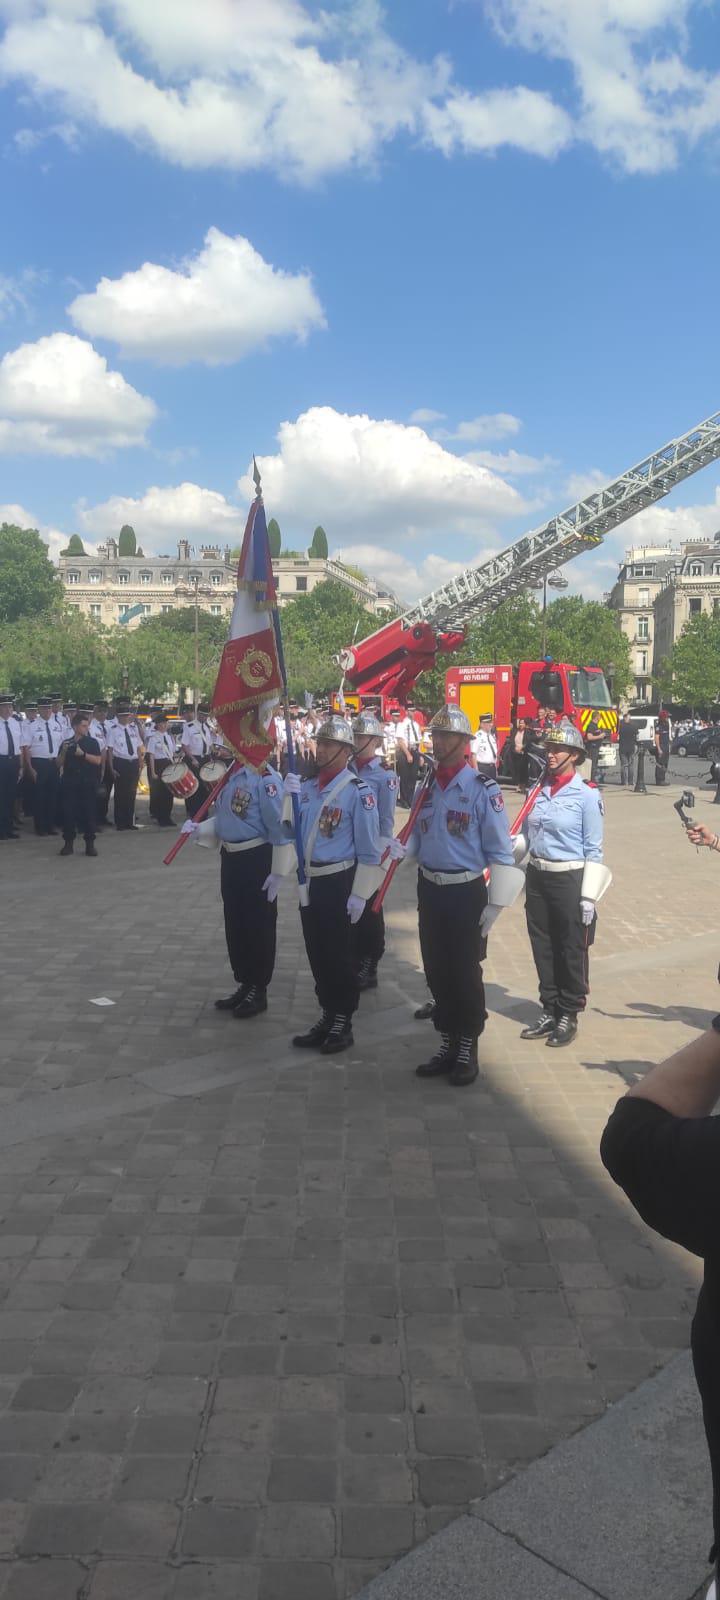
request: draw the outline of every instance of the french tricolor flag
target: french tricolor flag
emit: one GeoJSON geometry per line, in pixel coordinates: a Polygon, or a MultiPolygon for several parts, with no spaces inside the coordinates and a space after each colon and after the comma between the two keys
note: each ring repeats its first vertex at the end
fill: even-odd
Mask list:
{"type": "Polygon", "coordinates": [[[232,615],[229,638],[224,648],[212,701],[212,709],[228,746],[252,767],[262,768],[274,747],[269,728],[282,688],[273,613],[277,604],[263,500],[258,496],[250,508],[238,565],[237,592],[232,615]]]}

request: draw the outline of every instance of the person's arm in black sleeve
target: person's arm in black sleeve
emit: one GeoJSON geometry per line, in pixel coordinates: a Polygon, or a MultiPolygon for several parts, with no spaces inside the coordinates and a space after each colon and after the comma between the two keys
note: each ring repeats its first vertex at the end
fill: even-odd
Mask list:
{"type": "Polygon", "coordinates": [[[604,1165],[642,1217],[656,1231],[702,1257],[717,1252],[720,1238],[720,1120],[709,1115],[720,1095],[720,1035],[711,1030],[656,1067],[615,1108],[603,1133],[600,1150],[604,1165]]]}

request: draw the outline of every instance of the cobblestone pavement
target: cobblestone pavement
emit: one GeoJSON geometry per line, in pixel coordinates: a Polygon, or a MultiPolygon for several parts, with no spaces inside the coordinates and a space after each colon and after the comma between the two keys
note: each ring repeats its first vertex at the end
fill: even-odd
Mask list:
{"type": "Polygon", "coordinates": [[[0,1597],[17,1600],[342,1600],[478,1496],[589,1420],[687,1344],[697,1265],[643,1231],[600,1168],[596,1143],[608,1111],[623,1086],[702,1027],[716,1007],[718,861],[688,848],[666,791],[608,794],[608,857],[616,873],[594,952],[592,1000],[575,1045],[557,1054],[517,1038],[534,1007],[535,981],[520,908],[500,919],[487,969],[491,1018],[482,1047],[483,1077],[466,1092],[413,1077],[431,1036],[411,1011],[426,996],[418,964],[411,871],[399,873],[389,915],[390,946],[379,991],[363,1000],[354,1050],[330,1063],[291,1052],[287,1035],[316,1014],[291,890],[283,897],[279,966],[267,1015],[245,1025],[214,1012],[212,1000],[228,988],[214,857],[190,845],[170,871],[160,864],[166,835],[102,833],[99,860],[57,860],[57,840],[25,839],[0,847],[4,937],[0,1125],[0,1597]]]}

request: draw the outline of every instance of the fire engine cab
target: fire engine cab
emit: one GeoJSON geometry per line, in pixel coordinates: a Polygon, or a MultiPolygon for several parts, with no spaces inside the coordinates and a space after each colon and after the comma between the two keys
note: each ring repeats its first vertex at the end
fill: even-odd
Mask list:
{"type": "Polygon", "coordinates": [[[500,753],[513,723],[529,717],[534,719],[542,707],[556,718],[566,717],[584,733],[594,711],[609,743],[616,743],[618,736],[618,721],[603,672],[597,667],[579,668],[547,659],[539,661],[521,662],[515,667],[508,665],[461,666],[449,668],[446,674],[446,700],[459,705],[467,713],[474,731],[481,715],[493,715],[500,753]]]}

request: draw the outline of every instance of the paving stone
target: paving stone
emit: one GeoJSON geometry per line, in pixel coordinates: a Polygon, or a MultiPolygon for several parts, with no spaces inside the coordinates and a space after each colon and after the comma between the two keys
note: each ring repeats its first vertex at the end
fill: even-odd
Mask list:
{"type": "Polygon", "coordinates": [[[153,1503],[129,1502],[115,1503],[108,1509],[101,1536],[101,1548],[104,1554],[122,1556],[131,1551],[139,1556],[155,1556],[164,1558],[173,1545],[178,1527],[180,1514],[176,1506],[158,1501],[153,1503]]]}
{"type": "Polygon", "coordinates": [[[257,1530],[257,1513],[251,1509],[213,1505],[193,1505],[188,1509],[182,1539],[183,1551],[187,1555],[237,1557],[250,1555],[254,1550],[257,1530]]]}
{"type": "Polygon", "coordinates": [[[6,1588],[2,1591],[4,1600],[77,1600],[87,1577],[86,1570],[73,1560],[53,1560],[18,1562],[11,1567],[6,1588]]]}
{"type": "Polygon", "coordinates": [[[89,1556],[99,1549],[108,1509],[106,1504],[73,1504],[60,1503],[33,1507],[18,1548],[21,1555],[61,1556],[89,1556]]]}
{"type": "Polygon", "coordinates": [[[129,1448],[135,1453],[155,1455],[188,1455],[192,1453],[198,1435],[199,1419],[185,1414],[165,1413],[161,1415],[139,1417],[129,1448]]]}
{"type": "Polygon", "coordinates": [[[42,1501],[75,1503],[107,1499],[111,1494],[120,1469],[120,1457],[62,1451],[48,1462],[35,1498],[42,1501]]]}
{"type": "Polygon", "coordinates": [[[332,1504],[335,1500],[337,1484],[337,1469],[335,1460],[310,1457],[275,1457],[272,1462],[267,1487],[269,1501],[322,1502],[332,1504]]]}
{"type": "Polygon", "coordinates": [[[190,1466],[189,1458],[185,1457],[137,1455],[128,1459],[118,1476],[115,1492],[115,1499],[141,1502],[149,1499],[169,1502],[179,1500],[185,1492],[190,1466]]]}
{"type": "Polygon", "coordinates": [[[194,1490],[194,1498],[199,1501],[217,1501],[236,1504],[257,1504],[263,1500],[270,1469],[269,1456],[255,1452],[246,1451],[242,1454],[216,1453],[205,1456],[201,1461],[194,1490]]]}
{"type": "Polygon", "coordinates": [[[316,1561],[333,1560],[336,1548],[336,1517],[331,1506],[309,1505],[285,1502],[283,1504],[269,1505],[265,1513],[261,1548],[264,1555],[279,1560],[299,1560],[316,1561]]]}
{"type": "Polygon", "coordinates": [[[69,1410],[78,1395],[80,1385],[68,1378],[52,1376],[39,1376],[24,1379],[16,1390],[11,1402],[12,1410],[59,1412],[69,1410]]]}
{"type": "Polygon", "coordinates": [[[269,1560],[263,1563],[257,1600],[291,1600],[323,1600],[337,1600],[338,1593],[331,1566],[309,1562],[285,1562],[269,1560]]]}
{"type": "Polygon", "coordinates": [[[171,1600],[258,1600],[258,1590],[259,1574],[256,1566],[234,1560],[227,1563],[188,1563],[177,1574],[176,1583],[171,1600]]]}
{"type": "Polygon", "coordinates": [[[342,1489],[346,1500],[365,1504],[370,1502],[393,1503],[410,1503],[413,1497],[413,1487],[410,1469],[402,1457],[365,1454],[354,1454],[344,1456],[342,1463],[342,1489]]]}
{"type": "Polygon", "coordinates": [[[137,1561],[102,1561],[95,1569],[90,1583],[89,1600],[171,1600],[175,1592],[176,1570],[163,1564],[137,1561]]]}
{"type": "Polygon", "coordinates": [[[366,1558],[375,1556],[396,1557],[409,1549],[413,1542],[413,1523],[411,1511],[406,1508],[384,1507],[376,1505],[346,1507],[342,1513],[342,1527],[341,1544],[343,1556],[347,1558],[366,1558]]]}

